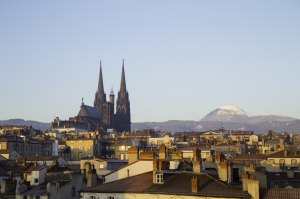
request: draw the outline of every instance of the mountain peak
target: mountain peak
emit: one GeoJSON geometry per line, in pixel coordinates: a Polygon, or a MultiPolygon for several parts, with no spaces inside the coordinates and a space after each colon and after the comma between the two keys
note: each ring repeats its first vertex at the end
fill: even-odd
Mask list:
{"type": "Polygon", "coordinates": [[[238,121],[240,122],[244,121],[248,117],[247,113],[243,110],[234,105],[227,105],[223,106],[214,110],[206,115],[205,117],[200,120],[203,121],[211,121],[228,122],[238,121]]]}
{"type": "Polygon", "coordinates": [[[225,105],[219,108],[220,110],[224,110],[229,111],[233,114],[242,115],[247,115],[247,113],[243,110],[236,106],[231,104],[227,105],[225,105]]]}

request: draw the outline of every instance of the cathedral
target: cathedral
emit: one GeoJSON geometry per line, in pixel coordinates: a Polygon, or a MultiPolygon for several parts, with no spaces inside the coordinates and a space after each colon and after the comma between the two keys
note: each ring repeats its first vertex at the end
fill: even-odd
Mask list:
{"type": "Polygon", "coordinates": [[[61,121],[57,117],[52,123],[52,130],[66,131],[71,130],[78,131],[82,130],[93,131],[105,131],[108,129],[113,129],[119,132],[124,132],[122,131],[130,132],[131,128],[131,123],[130,104],[128,92],[126,88],[126,83],[124,65],[124,59],[123,61],[122,68],[120,89],[118,93],[115,109],[115,96],[112,90],[109,95],[109,99],[107,102],[106,94],[104,89],[101,60],[100,63],[100,70],[99,74],[98,87],[96,93],[95,92],[94,106],[90,106],[86,105],[82,102],[80,109],[77,116],[68,119],[70,120],[61,121]]]}
{"type": "Polygon", "coordinates": [[[131,121],[129,96],[126,87],[126,83],[124,67],[124,60],[123,60],[121,80],[120,89],[118,93],[118,96],[116,104],[116,114],[115,111],[115,97],[113,91],[111,91],[109,97],[109,101],[107,101],[106,96],[104,89],[101,61],[100,64],[100,69],[98,87],[96,94],[95,93],[94,107],[102,111],[102,126],[106,129],[110,128],[115,129],[119,132],[126,131],[130,131],[131,121]]]}

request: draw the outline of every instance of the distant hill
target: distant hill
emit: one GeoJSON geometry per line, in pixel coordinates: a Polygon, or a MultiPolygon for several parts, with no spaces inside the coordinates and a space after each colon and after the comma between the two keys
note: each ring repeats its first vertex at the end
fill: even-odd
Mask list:
{"type": "Polygon", "coordinates": [[[204,131],[217,129],[222,128],[229,130],[249,130],[253,131],[257,133],[264,133],[270,130],[281,132],[289,132],[300,133],[300,120],[295,120],[290,122],[274,121],[270,121],[260,122],[255,124],[247,123],[224,122],[216,121],[176,121],[154,122],[148,122],[132,123],[132,130],[145,129],[153,129],[172,132],[173,133],[177,132],[190,131],[204,131]]]}
{"type": "Polygon", "coordinates": [[[36,121],[28,120],[27,121],[23,119],[11,119],[7,120],[3,120],[1,121],[0,119],[0,125],[22,125],[31,126],[35,129],[41,130],[45,130],[50,129],[51,124],[49,123],[45,123],[36,121]]]}
{"type": "MultiPolygon", "coordinates": [[[[249,130],[253,131],[257,133],[264,133],[270,130],[281,132],[289,132],[300,133],[300,120],[295,118],[283,116],[274,115],[270,115],[250,116],[243,110],[233,105],[227,105],[221,107],[214,110],[209,113],[199,121],[191,121],[173,120],[162,122],[145,122],[131,123],[132,130],[145,129],[152,129],[173,132],[171,133],[186,131],[204,131],[217,129],[222,128],[229,130],[249,130]]],[[[26,121],[22,119],[12,119],[8,120],[0,121],[0,125],[6,124],[11,125],[24,125],[31,126],[36,129],[45,130],[50,128],[51,124],[28,120],[26,121]]]]}

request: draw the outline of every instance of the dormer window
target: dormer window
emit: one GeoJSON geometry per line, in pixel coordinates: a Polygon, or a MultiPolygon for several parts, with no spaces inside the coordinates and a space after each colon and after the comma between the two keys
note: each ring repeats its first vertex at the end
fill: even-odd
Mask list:
{"type": "Polygon", "coordinates": [[[163,174],[156,174],[156,183],[159,184],[163,184],[163,174]]]}

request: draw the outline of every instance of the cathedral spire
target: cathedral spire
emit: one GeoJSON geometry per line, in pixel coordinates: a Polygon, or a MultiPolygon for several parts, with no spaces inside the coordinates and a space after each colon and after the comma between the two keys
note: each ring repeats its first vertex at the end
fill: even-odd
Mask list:
{"type": "Polygon", "coordinates": [[[126,93],[126,84],[125,75],[124,64],[124,60],[123,58],[122,68],[121,83],[120,88],[120,92],[122,92],[126,93]]]}
{"type": "Polygon", "coordinates": [[[123,58],[122,69],[121,82],[120,89],[118,93],[117,103],[115,119],[116,124],[116,128],[117,132],[130,131],[131,127],[131,123],[130,106],[129,96],[126,87],[125,73],[124,66],[124,60],[123,58]]]}
{"type": "Polygon", "coordinates": [[[103,77],[102,74],[102,63],[100,59],[100,70],[99,74],[98,87],[95,98],[94,106],[100,108],[101,105],[105,102],[106,102],[106,95],[104,91],[103,77]]]}
{"type": "Polygon", "coordinates": [[[100,68],[99,77],[98,88],[97,93],[98,91],[98,95],[100,98],[102,94],[103,97],[104,91],[103,79],[102,72],[102,63],[100,59],[100,68]]]}

